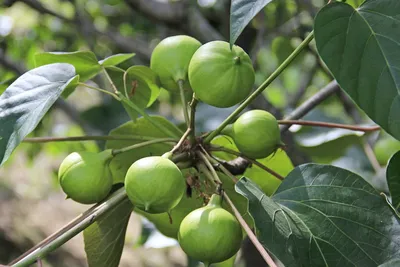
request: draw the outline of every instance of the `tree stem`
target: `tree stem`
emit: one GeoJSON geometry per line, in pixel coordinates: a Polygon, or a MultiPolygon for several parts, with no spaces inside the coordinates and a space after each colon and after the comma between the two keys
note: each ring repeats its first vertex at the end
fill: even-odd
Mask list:
{"type": "Polygon", "coordinates": [[[288,57],[256,90],[232,113],[223,121],[221,125],[219,125],[217,129],[212,132],[205,138],[204,143],[208,143],[215,137],[229,124],[238,116],[241,111],[245,109],[248,105],[252,101],[260,94],[280,75],[289,65],[300,53],[304,48],[306,48],[311,41],[314,37],[314,33],[312,31],[304,40],[288,57]]]}
{"type": "Polygon", "coordinates": [[[313,126],[331,128],[338,128],[352,130],[356,131],[369,132],[377,131],[381,129],[379,126],[366,127],[362,126],[357,126],[342,124],[323,122],[316,121],[290,120],[278,120],[278,123],[284,125],[296,125],[313,126]]]}
{"type": "Polygon", "coordinates": [[[132,150],[142,147],[147,146],[154,144],[161,143],[167,143],[172,142],[176,143],[177,141],[176,139],[168,138],[161,138],[159,139],[158,139],[147,141],[137,144],[118,149],[113,149],[112,152],[113,156],[132,150]]]}
{"type": "Polygon", "coordinates": [[[183,88],[184,82],[183,80],[178,80],[178,85],[179,87],[181,100],[184,117],[186,124],[189,129],[190,125],[189,114],[188,112],[187,103],[185,96],[184,87],[183,88]]]}
{"type": "Polygon", "coordinates": [[[189,139],[192,145],[195,144],[196,140],[195,135],[195,116],[196,108],[198,101],[195,97],[195,94],[193,93],[192,99],[189,105],[190,107],[190,114],[189,123],[189,127],[191,130],[191,134],[189,135],[189,139]]]}
{"type": "Polygon", "coordinates": [[[37,260],[42,258],[71,239],[93,223],[100,217],[126,199],[126,195],[125,188],[121,188],[115,192],[106,200],[96,205],[78,217],[70,223],[32,248],[10,263],[9,265],[13,267],[25,267],[36,262],[37,260]]]}

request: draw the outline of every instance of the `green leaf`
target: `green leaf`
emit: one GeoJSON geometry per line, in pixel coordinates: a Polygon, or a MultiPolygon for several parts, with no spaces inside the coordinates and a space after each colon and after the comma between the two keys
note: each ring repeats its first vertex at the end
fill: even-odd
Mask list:
{"type": "Polygon", "coordinates": [[[230,21],[230,44],[233,45],[243,30],[247,25],[257,14],[260,10],[273,0],[231,0],[230,21]]]}
{"type": "Polygon", "coordinates": [[[104,59],[99,61],[98,63],[104,67],[115,66],[131,58],[136,54],[134,53],[130,53],[128,54],[119,54],[113,55],[104,59]]]}
{"type": "Polygon", "coordinates": [[[73,66],[69,64],[63,64],[57,63],[36,68],[25,73],[12,83],[0,97],[0,166],[8,159],[12,152],[27,135],[33,131],[43,117],[60,95],[65,88],[72,88],[76,86],[79,78],[76,74],[73,66]]]}
{"type": "Polygon", "coordinates": [[[400,259],[398,258],[396,259],[394,259],[386,262],[378,266],[379,267],[396,267],[400,266],[400,259]]]}
{"type": "MultiPolygon", "coordinates": [[[[117,89],[127,95],[132,102],[133,103],[140,108],[143,109],[152,105],[157,98],[160,92],[160,88],[157,83],[157,77],[155,73],[149,68],[145,66],[133,66],[125,71],[119,68],[115,67],[108,67],[107,70],[117,89]],[[125,75],[125,85],[124,84],[124,73],[125,75]],[[125,87],[126,87],[127,92],[125,92],[125,87]]],[[[136,120],[139,115],[136,111],[129,106],[123,103],[125,109],[132,120],[136,120]]]]}
{"type": "Polygon", "coordinates": [[[74,66],[77,74],[79,74],[81,83],[92,78],[101,71],[101,67],[97,60],[96,56],[90,51],[78,51],[76,52],[49,52],[39,53],[35,55],[36,66],[40,66],[53,63],[68,63],[74,66]]]}
{"type": "MultiPolygon", "coordinates": [[[[124,182],[126,172],[133,162],[143,157],[155,155],[160,155],[172,149],[172,145],[161,143],[159,144],[155,144],[143,147],[133,150],[115,156],[110,163],[110,167],[113,177],[114,183],[124,182]]],[[[111,131],[109,135],[127,135],[146,136],[164,138],[168,137],[160,131],[147,120],[144,118],[140,118],[133,122],[128,122],[111,131]]],[[[142,142],[144,141],[129,141],[111,140],[106,143],[106,149],[112,149],[125,147],[142,142]]],[[[181,136],[181,132],[178,128],[163,117],[159,116],[151,116],[154,120],[163,125],[171,131],[181,136]]]]}
{"type": "Polygon", "coordinates": [[[127,198],[116,207],[110,211],[97,221],[83,231],[85,250],[89,267],[118,267],[123,249],[125,240],[125,236],[131,212],[133,207],[130,201],[127,198]]]}
{"type": "Polygon", "coordinates": [[[376,266],[388,260],[399,256],[400,242],[400,228],[399,221],[385,201],[374,188],[359,176],[349,171],[332,166],[312,164],[306,164],[295,168],[285,179],[272,198],[267,197],[250,179],[243,178],[236,184],[236,190],[249,200],[249,211],[255,222],[257,235],[264,246],[282,261],[285,266],[376,266]]]}
{"type": "Polygon", "coordinates": [[[317,14],[315,21],[315,36],[318,52],[340,85],[361,108],[366,112],[368,116],[396,138],[400,140],[400,121],[398,117],[400,113],[400,48],[400,36],[399,32],[400,24],[400,1],[392,0],[366,0],[357,10],[345,3],[336,2],[326,6],[317,14]]]}
{"type": "Polygon", "coordinates": [[[388,166],[386,172],[386,177],[389,189],[390,194],[392,198],[392,203],[394,207],[398,210],[400,210],[400,151],[396,152],[389,161],[388,166]]]}

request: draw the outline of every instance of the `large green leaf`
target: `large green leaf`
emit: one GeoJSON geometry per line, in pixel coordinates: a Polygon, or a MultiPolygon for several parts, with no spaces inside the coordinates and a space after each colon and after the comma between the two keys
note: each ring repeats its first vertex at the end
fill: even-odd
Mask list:
{"type": "MultiPolygon", "coordinates": [[[[126,70],[126,72],[122,69],[115,67],[108,67],[107,70],[110,76],[118,90],[124,93],[129,99],[133,103],[138,107],[143,109],[152,105],[157,98],[160,92],[160,88],[157,83],[157,77],[155,73],[149,68],[145,66],[133,66],[126,70]],[[125,86],[124,83],[124,74],[125,76],[125,86]],[[127,92],[124,91],[126,87],[127,92]]],[[[125,109],[132,120],[136,120],[139,115],[138,112],[133,109],[129,106],[123,103],[125,109]]]]}
{"type": "Polygon", "coordinates": [[[326,6],[317,14],[315,21],[315,36],[318,52],[339,84],[366,113],[372,119],[388,132],[400,140],[400,98],[399,94],[400,90],[400,1],[394,0],[366,0],[357,10],[345,3],[336,2],[326,6]]]}
{"type": "Polygon", "coordinates": [[[388,166],[386,172],[386,177],[389,189],[390,194],[392,198],[392,203],[395,208],[400,211],[400,151],[396,153],[395,153],[389,161],[388,166]]]}
{"type": "Polygon", "coordinates": [[[98,62],[96,57],[93,52],[89,51],[78,51],[76,52],[49,52],[39,53],[35,55],[36,66],[40,66],[53,63],[68,63],[74,66],[77,74],[80,76],[80,81],[84,81],[88,80],[93,77],[101,71],[101,66],[98,62]]]}
{"type": "Polygon", "coordinates": [[[124,245],[126,231],[130,216],[133,206],[127,197],[125,200],[94,223],[92,225],[85,229],[83,233],[84,237],[85,250],[89,267],[118,267],[123,249],[124,245]]]}
{"type": "Polygon", "coordinates": [[[77,84],[79,76],[76,75],[74,67],[69,64],[58,63],[39,67],[27,72],[21,76],[8,87],[0,97],[0,166],[8,159],[12,152],[29,133],[34,130],[43,117],[60,95],[66,88],[74,88],[77,84]]]}
{"type": "Polygon", "coordinates": [[[230,40],[231,46],[235,42],[243,30],[247,25],[257,14],[262,8],[272,1],[272,0],[231,0],[230,21],[230,40]]]}
{"type": "MultiPolygon", "coordinates": [[[[114,183],[119,183],[124,181],[126,172],[133,162],[143,157],[155,155],[160,155],[172,149],[172,145],[161,143],[159,144],[155,144],[139,148],[115,156],[111,161],[110,166],[113,177],[114,183]]],[[[110,135],[125,135],[146,136],[163,138],[167,137],[145,118],[140,118],[133,122],[128,122],[115,129],[110,132],[110,135]]],[[[111,140],[106,143],[106,149],[112,148],[110,149],[120,148],[139,143],[144,141],[129,141],[111,140]]],[[[177,135],[181,135],[181,132],[178,128],[163,117],[159,116],[152,116],[153,119],[164,126],[177,135]]]]}
{"type": "Polygon", "coordinates": [[[262,244],[275,255],[287,266],[376,266],[398,256],[400,252],[400,225],[398,219],[386,202],[372,186],[359,176],[349,171],[332,166],[312,164],[306,164],[295,168],[285,179],[272,198],[267,197],[250,179],[243,178],[236,184],[236,190],[249,200],[249,212],[253,216],[256,226],[256,232],[262,244]]]}

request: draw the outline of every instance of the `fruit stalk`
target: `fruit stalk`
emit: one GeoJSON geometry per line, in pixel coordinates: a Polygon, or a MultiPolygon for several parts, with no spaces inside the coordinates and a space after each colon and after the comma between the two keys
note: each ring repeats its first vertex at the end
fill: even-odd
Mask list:
{"type": "Polygon", "coordinates": [[[189,118],[189,115],[187,106],[187,102],[185,97],[184,86],[184,82],[183,80],[179,80],[178,83],[180,94],[182,105],[183,112],[185,121],[187,125],[188,128],[190,124],[189,118]]]}
{"type": "Polygon", "coordinates": [[[359,126],[350,125],[333,123],[325,122],[314,121],[292,120],[278,120],[278,123],[282,125],[294,125],[313,126],[331,128],[338,128],[351,130],[355,131],[370,132],[377,131],[381,129],[379,126],[373,126],[369,127],[359,126]]]}
{"type": "Polygon", "coordinates": [[[277,267],[277,266],[271,257],[268,253],[264,248],[255,235],[243,218],[240,213],[227,194],[224,192],[223,194],[224,198],[227,202],[231,208],[234,213],[235,216],[241,225],[256,248],[267,264],[271,267],[277,267]]]}
{"type": "Polygon", "coordinates": [[[115,192],[106,200],[93,207],[84,213],[67,225],[32,248],[10,263],[8,265],[15,267],[23,267],[28,266],[34,263],[39,259],[44,258],[45,256],[59,247],[78,234],[100,218],[104,214],[115,207],[123,201],[127,200],[126,193],[124,188],[121,188],[115,192]]]}
{"type": "Polygon", "coordinates": [[[252,101],[260,94],[280,75],[290,64],[301,52],[301,51],[307,47],[309,43],[313,40],[314,36],[313,30],[303,41],[288,57],[256,90],[233,112],[219,125],[217,129],[212,132],[204,139],[204,143],[209,143],[215,137],[229,124],[238,116],[240,112],[244,110],[250,103],[252,101]]]}
{"type": "Polygon", "coordinates": [[[192,99],[189,105],[190,107],[190,116],[189,121],[190,119],[189,125],[189,129],[191,129],[191,134],[189,135],[189,139],[192,145],[195,143],[195,116],[196,108],[198,101],[195,97],[195,94],[193,93],[192,99]]]}

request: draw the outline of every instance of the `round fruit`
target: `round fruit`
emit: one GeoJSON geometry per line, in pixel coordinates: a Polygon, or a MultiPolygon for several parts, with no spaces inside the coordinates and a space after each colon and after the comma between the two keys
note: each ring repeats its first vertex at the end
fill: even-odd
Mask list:
{"type": "Polygon", "coordinates": [[[232,137],[239,151],[248,157],[258,159],[267,157],[282,145],[278,122],[274,116],[268,112],[263,110],[252,110],[243,114],[236,120],[232,126],[224,131],[224,133],[232,137]]]}
{"type": "Polygon", "coordinates": [[[201,46],[194,54],[189,65],[189,78],[190,84],[198,99],[210,105],[218,107],[230,107],[242,101],[248,96],[252,89],[254,83],[255,77],[253,66],[250,58],[243,49],[235,45],[230,50],[230,44],[223,41],[212,41],[201,46]]]}
{"type": "Polygon", "coordinates": [[[149,213],[159,213],[168,212],[179,203],[186,189],[186,184],[183,175],[177,166],[170,160],[166,158],[158,156],[152,156],[144,158],[138,160],[131,165],[126,174],[125,181],[126,192],[131,201],[136,207],[149,213]]]}
{"type": "Polygon", "coordinates": [[[63,161],[60,166],[58,174],[59,182],[63,190],[67,195],[70,198],[80,203],[87,204],[91,204],[96,203],[104,199],[110,192],[112,185],[112,176],[108,166],[110,161],[112,158],[112,153],[111,148],[100,153],[86,152],[74,152],[68,155],[63,161]]]}
{"type": "Polygon", "coordinates": [[[391,136],[387,136],[386,138],[379,139],[375,145],[374,148],[374,152],[378,161],[380,165],[386,165],[391,157],[393,156],[393,154],[400,150],[400,142],[392,137],[391,136]]]}
{"type": "Polygon", "coordinates": [[[239,250],[242,239],[242,231],[239,223],[233,215],[221,207],[222,198],[218,195],[214,194],[207,206],[197,209],[188,214],[182,221],[178,234],[178,240],[183,251],[189,256],[202,262],[207,266],[212,263],[220,262],[230,258],[239,250]]]}
{"type": "Polygon", "coordinates": [[[157,45],[152,53],[150,67],[159,77],[162,87],[170,91],[179,91],[178,80],[184,80],[184,88],[189,87],[187,80],[189,63],[194,53],[202,45],[199,41],[191,37],[183,35],[179,35],[166,38],[157,45]]]}

